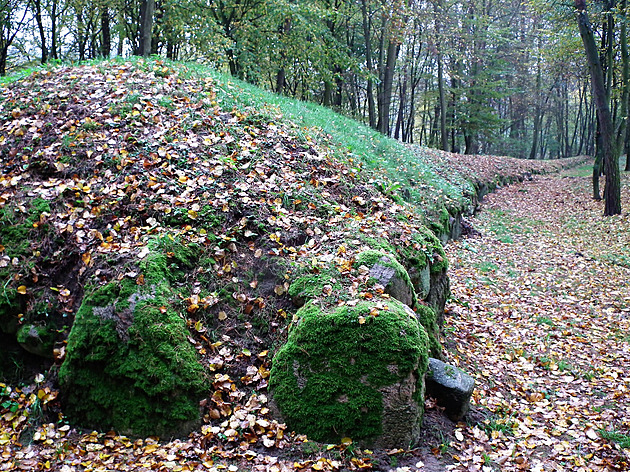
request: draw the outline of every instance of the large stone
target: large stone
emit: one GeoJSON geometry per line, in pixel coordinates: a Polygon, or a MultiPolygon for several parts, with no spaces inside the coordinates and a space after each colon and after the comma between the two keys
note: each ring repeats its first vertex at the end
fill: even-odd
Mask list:
{"type": "Polygon", "coordinates": [[[188,330],[182,314],[178,312],[180,301],[170,282],[178,276],[174,272],[183,261],[186,248],[164,248],[168,255],[160,249],[158,241],[143,261],[141,268],[145,277],[145,285],[137,285],[135,280],[127,279],[112,282],[95,290],[85,297],[78,311],[68,339],[65,359],[59,371],[59,375],[64,411],[71,420],[82,426],[103,430],[115,429],[119,434],[138,436],[185,436],[202,421],[199,403],[207,390],[207,376],[194,347],[187,338],[188,330]]]}
{"type": "Polygon", "coordinates": [[[290,331],[286,344],[280,348],[273,360],[269,384],[273,399],[282,418],[292,430],[305,434],[317,441],[338,443],[345,436],[371,447],[406,448],[418,441],[423,412],[424,396],[424,376],[427,364],[427,335],[413,313],[399,301],[391,299],[386,302],[387,308],[374,313],[374,303],[363,301],[352,307],[344,306],[323,312],[313,301],[308,303],[297,312],[298,322],[290,331]]]}
{"type": "Polygon", "coordinates": [[[374,250],[368,250],[359,254],[357,258],[356,265],[364,265],[370,269],[369,275],[378,284],[383,286],[386,293],[406,305],[412,307],[414,306],[417,300],[415,292],[409,276],[406,270],[396,259],[393,255],[374,250]]]}
{"type": "Polygon", "coordinates": [[[17,333],[17,340],[21,347],[31,353],[43,357],[53,357],[53,352],[54,334],[44,325],[26,324],[21,327],[17,333]]]}
{"type": "Polygon", "coordinates": [[[474,379],[470,376],[462,371],[458,368],[445,363],[437,359],[429,358],[429,367],[426,378],[426,383],[427,395],[434,397],[439,405],[445,408],[445,412],[450,419],[454,421],[458,421],[463,418],[469,409],[471,396],[474,388],[474,379]]]}
{"type": "Polygon", "coordinates": [[[438,326],[442,327],[444,323],[444,312],[446,301],[450,294],[450,281],[445,268],[444,270],[432,272],[431,277],[430,290],[428,295],[425,300],[428,305],[433,308],[436,314],[438,326]]]}

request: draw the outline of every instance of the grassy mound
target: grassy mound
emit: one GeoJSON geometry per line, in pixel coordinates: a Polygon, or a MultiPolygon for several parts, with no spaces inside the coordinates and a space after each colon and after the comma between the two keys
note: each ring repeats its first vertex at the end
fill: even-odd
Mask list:
{"type": "MultiPolygon", "coordinates": [[[[208,434],[214,440],[256,442],[259,430],[231,426],[251,414],[262,419],[268,412],[254,396],[267,390],[271,354],[286,340],[300,303],[310,300],[327,312],[364,303],[388,303],[392,300],[353,266],[358,254],[372,248],[393,254],[407,273],[419,298],[439,311],[448,292],[447,263],[440,243],[425,225],[434,220],[437,233],[446,231],[451,209],[461,207],[475,187],[466,177],[459,180],[410,149],[326,109],[273,96],[199,66],[141,59],[130,61],[105,61],[73,67],[44,68],[1,85],[0,94],[0,222],[0,325],[3,341],[10,342],[13,363],[19,365],[18,342],[46,327],[45,350],[53,359],[1,380],[31,383],[44,371],[51,425],[64,413],[84,424],[144,434],[171,434],[170,422],[180,431],[196,417],[201,379],[210,378],[210,390],[202,403],[201,421],[219,429],[208,434]],[[63,386],[63,406],[56,403],[56,371],[63,386]],[[112,407],[112,416],[90,410],[81,400],[93,403],[93,410],[112,407]],[[138,403],[124,408],[124,382],[128,399],[138,403]]],[[[33,426],[24,421],[13,424],[8,445],[18,444],[20,434],[33,426]]],[[[268,441],[281,430],[264,429],[268,441]]],[[[9,393],[20,399],[18,389],[9,393]]]]}

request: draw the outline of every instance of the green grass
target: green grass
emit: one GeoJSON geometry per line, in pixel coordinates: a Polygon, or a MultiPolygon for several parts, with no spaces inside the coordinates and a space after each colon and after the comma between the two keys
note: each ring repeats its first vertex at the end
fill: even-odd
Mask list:
{"type": "Polygon", "coordinates": [[[626,449],[630,449],[630,434],[626,434],[615,431],[610,431],[600,430],[599,433],[603,438],[617,443],[621,448],[626,449]]]}
{"type": "Polygon", "coordinates": [[[483,273],[487,273],[496,271],[499,267],[497,265],[491,262],[487,261],[482,261],[484,262],[476,263],[475,266],[479,272],[483,273]]]}
{"type": "Polygon", "coordinates": [[[277,95],[241,81],[203,65],[188,63],[173,65],[187,69],[182,73],[211,78],[215,81],[218,103],[224,109],[251,107],[268,115],[270,121],[282,116],[296,124],[306,139],[319,131],[328,136],[337,149],[337,157],[347,162],[352,171],[367,170],[371,178],[371,183],[400,203],[404,200],[414,204],[426,216],[437,214],[446,200],[448,207],[461,208],[466,202],[465,191],[471,191],[472,185],[463,179],[454,184],[438,173],[431,163],[431,159],[420,156],[409,147],[398,141],[387,137],[352,118],[341,115],[326,107],[277,95]]]}
{"type": "Polygon", "coordinates": [[[7,84],[17,81],[32,74],[35,70],[39,70],[42,68],[39,66],[32,66],[34,67],[29,67],[17,70],[6,75],[7,76],[0,77],[0,85],[7,84]]]}

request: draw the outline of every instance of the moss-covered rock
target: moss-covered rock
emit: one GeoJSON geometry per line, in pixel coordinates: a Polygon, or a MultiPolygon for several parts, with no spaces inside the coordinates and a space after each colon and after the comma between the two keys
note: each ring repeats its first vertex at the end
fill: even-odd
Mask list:
{"type": "Polygon", "coordinates": [[[290,286],[288,293],[295,305],[299,307],[303,306],[308,301],[319,297],[326,296],[334,291],[336,293],[340,291],[342,287],[338,280],[339,275],[338,271],[332,270],[324,270],[317,273],[309,273],[297,276],[290,286]]]}
{"type": "Polygon", "coordinates": [[[66,413],[73,420],[82,425],[102,429],[113,428],[122,434],[137,435],[181,435],[190,431],[200,420],[199,401],[204,391],[205,373],[197,358],[196,351],[187,338],[187,329],[184,319],[176,309],[176,293],[170,283],[179,267],[176,251],[161,252],[163,240],[152,243],[154,251],[147,256],[142,267],[146,284],[140,285],[129,279],[112,282],[95,290],[83,300],[68,338],[67,354],[59,373],[66,413]]]}
{"type": "Polygon", "coordinates": [[[366,266],[370,271],[370,280],[381,285],[385,288],[385,292],[409,307],[413,307],[417,301],[417,297],[409,276],[406,270],[396,259],[393,255],[374,250],[369,250],[361,253],[356,257],[355,267],[366,266]]]}
{"type": "Polygon", "coordinates": [[[316,440],[337,442],[344,436],[383,447],[407,447],[417,440],[423,411],[424,393],[424,374],[427,368],[427,335],[411,310],[393,298],[376,315],[374,303],[362,302],[353,307],[347,306],[338,307],[331,312],[323,312],[313,303],[308,303],[298,311],[299,321],[291,330],[286,344],[278,351],[274,359],[270,377],[270,386],[274,401],[289,427],[316,440]]]}
{"type": "Polygon", "coordinates": [[[25,324],[18,329],[17,336],[17,340],[21,347],[31,353],[43,357],[53,357],[53,346],[55,338],[55,333],[47,326],[39,324],[25,324]]]}
{"type": "Polygon", "coordinates": [[[431,307],[424,305],[418,305],[415,310],[418,320],[425,330],[428,337],[428,344],[431,357],[439,358],[440,360],[443,356],[442,353],[442,349],[440,341],[440,329],[435,311],[431,307]]]}
{"type": "Polygon", "coordinates": [[[0,253],[1,257],[0,272],[0,330],[6,333],[15,334],[19,328],[17,315],[24,313],[26,297],[17,293],[16,288],[24,283],[19,279],[15,277],[20,271],[28,271],[33,266],[33,262],[27,262],[32,255],[31,246],[31,236],[36,226],[41,229],[40,220],[43,214],[50,212],[50,205],[48,201],[41,198],[36,198],[27,204],[18,206],[9,204],[0,208],[0,253]]]}

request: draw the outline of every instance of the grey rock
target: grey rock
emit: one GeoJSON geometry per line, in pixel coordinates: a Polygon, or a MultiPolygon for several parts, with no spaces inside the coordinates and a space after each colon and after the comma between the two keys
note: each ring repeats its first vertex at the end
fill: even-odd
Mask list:
{"type": "Polygon", "coordinates": [[[414,297],[414,290],[408,277],[405,277],[404,267],[400,270],[396,270],[396,266],[391,265],[395,263],[395,258],[388,256],[383,256],[380,261],[373,266],[370,270],[370,276],[377,280],[379,284],[385,287],[385,293],[388,293],[391,297],[396,299],[408,306],[413,306],[415,302],[414,297]]]}
{"type": "Polygon", "coordinates": [[[445,363],[437,359],[429,358],[429,368],[425,377],[427,395],[434,397],[439,405],[445,408],[445,412],[450,419],[454,421],[458,421],[462,419],[469,410],[470,402],[470,398],[474,389],[474,379],[469,375],[465,373],[458,368],[445,363]]]}
{"type": "Polygon", "coordinates": [[[408,273],[412,284],[417,294],[418,298],[425,299],[429,295],[431,284],[431,278],[430,267],[428,263],[420,270],[415,267],[408,268],[408,273]]]}
{"type": "Polygon", "coordinates": [[[419,440],[424,408],[413,398],[424,398],[424,384],[419,385],[414,371],[407,378],[396,384],[380,388],[383,398],[383,412],[382,429],[384,434],[377,438],[373,446],[386,449],[405,448],[414,446],[419,440]],[[422,389],[418,395],[418,388],[422,389]]]}

